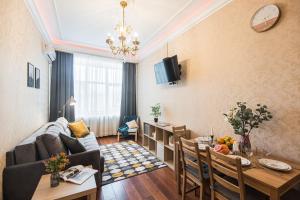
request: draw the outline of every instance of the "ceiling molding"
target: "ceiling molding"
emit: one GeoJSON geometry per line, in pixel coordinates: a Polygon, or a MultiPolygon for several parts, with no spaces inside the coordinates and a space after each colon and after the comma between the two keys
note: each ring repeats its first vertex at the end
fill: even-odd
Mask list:
{"type": "Polygon", "coordinates": [[[52,39],[43,23],[35,5],[34,0],[24,0],[25,4],[31,15],[36,26],[40,32],[43,38],[46,43],[52,43],[52,39]]]}
{"type": "Polygon", "coordinates": [[[81,44],[69,41],[56,39],[53,42],[53,47],[57,50],[72,53],[82,53],[100,56],[108,58],[112,58],[129,62],[138,62],[138,57],[128,56],[125,58],[124,58],[120,56],[115,56],[112,54],[110,49],[106,48],[102,48],[88,45],[84,44],[81,44]]]}
{"type": "MultiPolygon", "coordinates": [[[[200,22],[226,5],[233,0],[191,0],[184,5],[167,23],[163,25],[156,31],[152,35],[144,44],[140,49],[136,58],[130,57],[125,60],[136,61],[143,59],[164,45],[169,41],[182,34],[200,22]]],[[[55,1],[51,0],[24,0],[32,16],[34,21],[46,43],[51,44],[57,49],[72,52],[80,52],[112,58],[121,59],[123,58],[113,56],[109,48],[105,48],[93,45],[64,40],[61,34],[61,30],[57,8],[55,1]]]]}
{"type": "Polygon", "coordinates": [[[233,0],[207,0],[205,1],[199,1],[191,5],[181,13],[171,22],[165,28],[155,35],[155,37],[151,40],[140,50],[139,55],[139,59],[141,60],[145,58],[157,50],[165,45],[171,40],[187,31],[205,19],[225,6],[233,0]]]}
{"type": "Polygon", "coordinates": [[[62,38],[61,29],[61,25],[58,14],[57,9],[56,1],[54,0],[52,2],[51,0],[54,9],[54,13],[58,28],[59,38],[62,38]]]}
{"type": "Polygon", "coordinates": [[[144,44],[142,44],[141,48],[147,44],[149,42],[159,33],[166,27],[167,27],[169,23],[170,23],[180,14],[188,7],[192,4],[193,0],[189,0],[186,4],[171,17],[166,23],[162,25],[155,31],[153,33],[145,42],[144,40],[144,44]]]}

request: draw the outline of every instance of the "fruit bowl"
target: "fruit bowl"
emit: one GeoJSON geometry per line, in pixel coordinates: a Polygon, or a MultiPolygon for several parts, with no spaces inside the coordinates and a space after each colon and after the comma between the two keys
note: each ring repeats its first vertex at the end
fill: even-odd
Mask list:
{"type": "Polygon", "coordinates": [[[233,146],[234,141],[235,142],[234,138],[233,138],[229,136],[223,136],[225,137],[221,137],[217,139],[217,143],[220,145],[225,145],[231,150],[233,146]]]}

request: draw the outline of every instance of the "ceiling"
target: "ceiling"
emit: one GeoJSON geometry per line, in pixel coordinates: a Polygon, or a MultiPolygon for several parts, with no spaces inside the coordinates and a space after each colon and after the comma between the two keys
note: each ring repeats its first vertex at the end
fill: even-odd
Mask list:
{"type": "MultiPolygon", "coordinates": [[[[61,38],[64,40],[73,41],[102,47],[106,47],[105,41],[108,33],[112,33],[115,25],[120,22],[121,17],[121,7],[118,0],[90,0],[86,4],[87,0],[54,0],[61,38]]],[[[176,15],[178,11],[187,6],[192,0],[156,0],[151,1],[147,0],[134,0],[128,2],[128,6],[125,10],[125,19],[127,24],[131,25],[134,30],[139,33],[140,39],[142,43],[148,41],[153,36],[154,32],[161,28],[176,15]]]]}
{"type": "MultiPolygon", "coordinates": [[[[47,42],[52,44],[58,49],[63,49],[71,51],[77,51],[97,54],[107,56],[111,56],[110,52],[105,42],[108,33],[113,34],[115,25],[121,20],[121,8],[119,4],[119,0],[26,0],[29,9],[35,21],[47,42]]],[[[128,0],[128,6],[125,10],[125,19],[127,24],[132,26],[133,30],[138,33],[141,43],[141,52],[138,56],[142,58],[164,44],[173,37],[186,30],[225,5],[232,0],[132,0],[128,0]]]]}

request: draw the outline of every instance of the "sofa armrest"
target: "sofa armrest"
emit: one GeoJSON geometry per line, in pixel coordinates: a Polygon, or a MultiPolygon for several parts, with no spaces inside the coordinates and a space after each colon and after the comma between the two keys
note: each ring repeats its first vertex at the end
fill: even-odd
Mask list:
{"type": "MultiPolygon", "coordinates": [[[[39,161],[30,163],[8,166],[3,170],[3,194],[4,200],[27,200],[31,199],[37,186],[42,175],[47,173],[45,171],[44,161],[39,161]]],[[[69,167],[77,165],[82,165],[87,166],[92,165],[93,168],[98,170],[98,173],[95,174],[95,179],[98,187],[101,187],[102,181],[102,173],[104,169],[104,158],[100,154],[100,150],[95,150],[69,155],[68,157],[70,161],[69,167]]]]}
{"type": "Polygon", "coordinates": [[[16,164],[15,158],[15,154],[14,150],[13,150],[6,152],[6,166],[11,166],[16,164]]]}
{"type": "Polygon", "coordinates": [[[3,194],[4,200],[24,200],[31,199],[34,192],[44,171],[45,171],[45,167],[42,161],[37,161],[39,162],[34,162],[30,163],[22,164],[11,166],[4,168],[3,173],[3,194]]]}
{"type": "Polygon", "coordinates": [[[95,175],[95,179],[98,187],[101,187],[102,181],[102,173],[104,169],[104,159],[101,155],[100,157],[100,150],[91,150],[93,151],[88,151],[80,153],[70,155],[68,157],[70,161],[70,165],[68,166],[82,165],[87,166],[92,165],[93,168],[99,171],[95,175]]]}

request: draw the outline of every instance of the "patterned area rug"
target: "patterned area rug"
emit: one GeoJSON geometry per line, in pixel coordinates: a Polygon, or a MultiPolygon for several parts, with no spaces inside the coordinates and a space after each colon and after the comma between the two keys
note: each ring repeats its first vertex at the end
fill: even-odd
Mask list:
{"type": "Polygon", "coordinates": [[[102,185],[104,185],[121,180],[158,169],[166,166],[165,164],[143,147],[132,141],[125,141],[127,142],[114,143],[116,144],[101,145],[100,148],[101,154],[104,155],[105,163],[104,170],[102,178],[102,185]]]}

